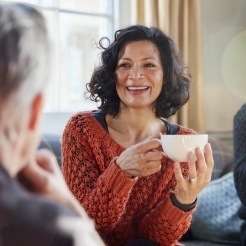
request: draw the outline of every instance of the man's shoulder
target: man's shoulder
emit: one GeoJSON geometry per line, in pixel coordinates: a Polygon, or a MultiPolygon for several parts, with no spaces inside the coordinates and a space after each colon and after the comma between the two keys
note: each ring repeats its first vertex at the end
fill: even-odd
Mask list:
{"type": "Polygon", "coordinates": [[[68,246],[73,245],[72,233],[63,229],[58,222],[63,218],[63,220],[71,218],[76,218],[72,212],[66,208],[61,206],[42,196],[33,194],[25,190],[19,183],[19,182],[12,178],[0,166],[0,237],[2,240],[2,245],[17,245],[17,240],[19,245],[61,245],[68,246]],[[53,244],[53,242],[59,242],[59,244],[53,244]]]}
{"type": "Polygon", "coordinates": [[[1,219],[0,224],[17,223],[26,223],[35,225],[37,224],[47,226],[49,223],[52,227],[59,216],[75,217],[76,215],[71,211],[67,208],[43,196],[31,193],[24,188],[19,182],[12,178],[0,167],[0,211],[1,219]]]}
{"type": "Polygon", "coordinates": [[[235,119],[239,118],[244,119],[246,120],[246,104],[243,104],[236,113],[234,117],[235,119]]]}

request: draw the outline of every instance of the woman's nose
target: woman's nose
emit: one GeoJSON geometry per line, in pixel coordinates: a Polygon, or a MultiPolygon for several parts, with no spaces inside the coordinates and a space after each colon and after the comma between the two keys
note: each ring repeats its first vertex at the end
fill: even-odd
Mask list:
{"type": "Polygon", "coordinates": [[[144,75],[141,69],[134,67],[130,70],[129,77],[131,79],[135,79],[135,78],[139,79],[144,78],[144,75]]]}

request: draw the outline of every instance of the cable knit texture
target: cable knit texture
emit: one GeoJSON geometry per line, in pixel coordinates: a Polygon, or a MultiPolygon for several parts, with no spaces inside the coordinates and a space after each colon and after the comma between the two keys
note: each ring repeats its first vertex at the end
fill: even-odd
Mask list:
{"type": "MultiPolygon", "coordinates": [[[[173,205],[170,199],[170,194],[172,193],[176,183],[173,170],[173,161],[163,156],[161,172],[142,178],[128,179],[115,163],[116,158],[124,151],[124,148],[115,142],[94,117],[91,112],[82,112],[75,115],[69,120],[63,133],[62,148],[62,170],[69,187],[80,202],[84,207],[90,217],[94,219],[98,231],[108,246],[119,246],[134,238],[147,238],[163,246],[179,245],[178,240],[189,228],[192,214],[194,209],[187,212],[182,211],[173,205]]],[[[178,134],[194,134],[195,132],[189,128],[180,127],[178,134]]],[[[188,173],[187,163],[182,163],[183,174],[187,177],[188,173]]]]}
{"type": "Polygon", "coordinates": [[[239,197],[244,205],[246,205],[246,185],[245,181],[246,173],[246,104],[244,104],[238,111],[234,117],[234,122],[233,126],[234,132],[233,132],[234,154],[234,174],[235,184],[239,197]]]}

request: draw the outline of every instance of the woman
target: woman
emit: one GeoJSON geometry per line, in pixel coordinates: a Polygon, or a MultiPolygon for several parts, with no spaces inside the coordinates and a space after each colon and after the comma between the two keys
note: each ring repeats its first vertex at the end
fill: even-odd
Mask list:
{"type": "Polygon", "coordinates": [[[36,151],[39,143],[41,118],[44,101],[44,88],[47,83],[49,62],[50,58],[49,53],[50,49],[47,31],[44,18],[36,9],[29,5],[0,3],[0,134],[0,245],[60,245],[104,245],[97,233],[91,220],[89,220],[83,209],[68,188],[59,169],[56,159],[52,153],[45,149],[36,151]]]}
{"type": "Polygon", "coordinates": [[[78,113],[69,120],[64,131],[62,148],[63,162],[63,172],[68,185],[90,216],[94,219],[98,230],[107,245],[175,245],[180,238],[189,228],[191,217],[196,205],[196,198],[199,193],[210,180],[213,166],[212,152],[209,143],[206,147],[204,156],[198,148],[195,156],[190,152],[188,163],[175,163],[162,154],[160,139],[160,134],[195,134],[194,130],[171,124],[164,119],[172,115],[188,101],[190,79],[185,70],[174,42],[160,30],[139,25],[134,25],[116,32],[114,41],[107,47],[104,46],[108,38],[101,38],[99,45],[103,49],[101,65],[97,67],[88,86],[88,90],[93,101],[100,102],[99,111],[78,113]]]}

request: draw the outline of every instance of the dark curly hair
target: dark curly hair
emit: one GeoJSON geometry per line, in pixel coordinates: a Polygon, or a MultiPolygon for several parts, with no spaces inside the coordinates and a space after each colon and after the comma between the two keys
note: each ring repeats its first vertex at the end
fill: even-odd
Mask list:
{"type": "Polygon", "coordinates": [[[175,114],[189,99],[189,87],[191,79],[186,67],[184,65],[179,52],[178,48],[174,42],[174,41],[158,28],[154,27],[148,27],[141,25],[133,25],[115,32],[114,41],[110,44],[109,38],[105,37],[101,38],[98,45],[103,50],[101,54],[101,63],[94,71],[91,80],[86,86],[89,93],[89,98],[93,101],[100,102],[100,106],[98,108],[107,113],[115,117],[118,115],[119,111],[120,99],[116,91],[116,77],[115,72],[118,60],[118,56],[121,49],[126,42],[131,42],[144,40],[148,40],[155,44],[159,51],[164,72],[163,85],[161,92],[155,103],[155,113],[157,117],[162,117],[167,118],[175,114]],[[105,48],[105,40],[109,44],[105,48]]]}

